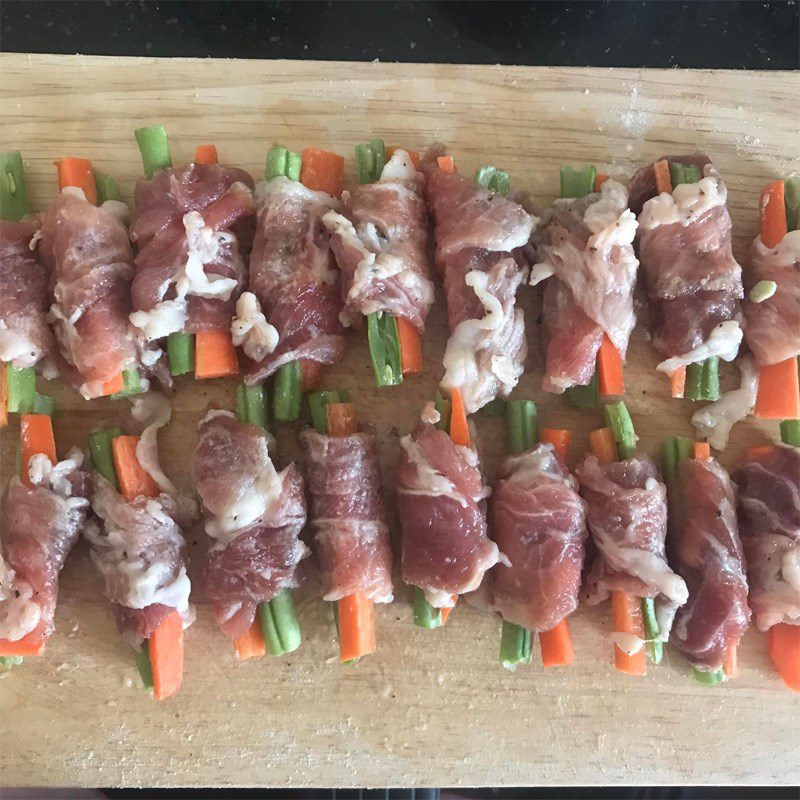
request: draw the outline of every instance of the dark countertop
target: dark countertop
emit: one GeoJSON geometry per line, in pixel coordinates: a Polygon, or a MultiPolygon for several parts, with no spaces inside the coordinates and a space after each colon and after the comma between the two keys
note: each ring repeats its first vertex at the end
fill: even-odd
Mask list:
{"type": "Polygon", "coordinates": [[[41,52],[116,55],[368,60],[415,62],[496,63],[531,65],[764,69],[797,69],[800,65],[800,4],[793,2],[674,2],[670,0],[639,2],[274,2],[96,2],[31,2],[4,0],[0,6],[0,47],[7,52],[41,52]]]}

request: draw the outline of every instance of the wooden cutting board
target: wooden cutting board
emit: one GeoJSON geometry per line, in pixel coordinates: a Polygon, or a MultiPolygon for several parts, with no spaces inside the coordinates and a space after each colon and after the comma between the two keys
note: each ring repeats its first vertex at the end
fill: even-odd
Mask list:
{"type": "MultiPolygon", "coordinates": [[[[581,608],[570,621],[578,661],[572,669],[544,671],[537,663],[511,674],[497,663],[500,623],[461,604],[442,630],[422,631],[413,626],[407,592],[399,584],[395,604],[377,609],[378,653],[354,666],[339,666],[331,611],[307,585],[298,604],[304,643],[295,655],[237,663],[198,591],[198,622],[188,630],[184,688],[179,696],[160,705],[140,688],[132,657],[115,628],[84,544],[78,545],[62,575],[56,630],[44,658],[29,661],[0,678],[1,784],[364,786],[586,784],[796,783],[800,778],[799,700],[783,688],[766,655],[766,637],[751,629],[740,648],[741,675],[735,682],[714,689],[697,685],[674,650],[643,679],[622,677],[611,667],[609,608],[581,608]]],[[[763,183],[800,166],[800,137],[796,134],[800,74],[662,70],[613,70],[434,65],[112,58],[6,55],[2,58],[1,146],[23,152],[33,208],[43,209],[57,191],[53,159],[65,155],[88,157],[119,180],[128,201],[141,168],[132,130],[159,121],[167,126],[175,164],[191,159],[196,143],[216,142],[222,159],[261,174],[268,146],[277,141],[296,149],[316,144],[346,154],[348,178],[353,178],[353,144],[377,136],[421,151],[434,140],[446,141],[465,175],[487,162],[509,169],[516,187],[530,190],[543,207],[557,194],[560,163],[589,161],[621,177],[663,153],[706,149],[726,179],[740,260],[757,228],[757,195],[763,183]]],[[[365,343],[355,335],[343,364],[328,373],[326,386],[350,389],[363,421],[372,421],[380,435],[387,503],[391,510],[398,435],[407,432],[440,378],[446,326],[440,295],[424,343],[427,374],[393,389],[374,390],[365,343]]],[[[641,325],[634,334],[626,374],[630,407],[643,448],[655,454],[665,436],[690,434],[691,403],[667,399],[667,385],[652,372],[656,362],[641,325]]],[[[174,400],[174,420],[159,437],[166,472],[188,488],[196,423],[209,402],[233,405],[234,382],[181,382],[174,400]]],[[[519,392],[537,399],[543,424],[574,429],[573,458],[584,452],[588,430],[601,425],[601,413],[570,410],[562,399],[542,394],[536,292],[524,291],[531,356],[519,392]]],[[[119,424],[133,432],[127,402],[86,401],[53,384],[58,404],[55,427],[60,452],[84,443],[91,427],[119,424]]],[[[748,422],[738,425],[723,459],[730,467],[746,445],[777,439],[777,425],[748,422]]],[[[492,476],[503,450],[502,421],[478,415],[476,419],[487,475],[492,476]]],[[[15,468],[17,427],[2,431],[3,481],[15,468]]],[[[188,533],[196,578],[203,564],[204,535],[198,526],[188,533]]],[[[283,458],[296,456],[294,426],[278,431],[283,458]]]]}

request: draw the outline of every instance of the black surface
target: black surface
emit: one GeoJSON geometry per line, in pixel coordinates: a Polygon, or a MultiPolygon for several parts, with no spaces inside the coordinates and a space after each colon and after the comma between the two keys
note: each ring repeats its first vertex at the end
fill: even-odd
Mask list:
{"type": "Polygon", "coordinates": [[[800,64],[800,4],[784,2],[437,2],[97,2],[29,2],[5,0],[0,5],[0,47],[5,51],[129,55],[366,60],[585,66],[746,68],[751,69],[796,69],[800,64]]]}

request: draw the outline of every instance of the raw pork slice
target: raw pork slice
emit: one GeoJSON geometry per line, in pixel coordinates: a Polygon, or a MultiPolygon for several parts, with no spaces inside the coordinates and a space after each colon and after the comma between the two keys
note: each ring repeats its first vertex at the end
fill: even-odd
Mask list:
{"type": "Polygon", "coordinates": [[[800,624],[800,449],[786,445],[780,445],[767,451],[754,450],[734,476],[738,489],[740,531],[746,557],[750,591],[749,602],[759,629],[765,631],[779,623],[800,624]]]}
{"type": "Polygon", "coordinates": [[[423,174],[416,170],[408,154],[398,149],[385,166],[378,180],[343,193],[343,213],[329,211],[322,219],[331,235],[331,245],[341,272],[344,303],[343,316],[348,324],[357,324],[362,315],[383,311],[408,321],[422,333],[434,295],[433,285],[429,278],[428,249],[428,221],[424,196],[425,180],[423,174]]]}
{"type": "Polygon", "coordinates": [[[476,449],[454,444],[450,437],[428,422],[422,421],[412,434],[401,438],[401,457],[397,479],[397,508],[402,534],[402,574],[405,582],[422,589],[431,605],[442,608],[453,606],[454,596],[478,589],[485,572],[498,562],[500,555],[497,545],[489,538],[486,517],[486,499],[491,491],[483,484],[476,449]]]}
{"type": "Polygon", "coordinates": [[[250,263],[249,291],[240,298],[232,327],[235,344],[241,345],[250,362],[245,375],[247,384],[260,383],[284,364],[299,360],[309,360],[324,364],[334,364],[343,356],[345,344],[344,331],[340,320],[341,302],[339,278],[330,244],[330,235],[322,219],[328,211],[341,209],[339,200],[323,192],[310,190],[298,182],[279,176],[256,186],[257,226],[250,263]]]}
{"type": "Polygon", "coordinates": [[[501,613],[504,619],[532,631],[548,631],[556,626],[578,607],[584,555],[584,542],[588,535],[586,524],[586,504],[577,493],[577,481],[559,461],[550,444],[541,444],[522,454],[508,457],[503,464],[491,500],[491,522],[494,539],[508,561],[493,566],[489,588],[492,608],[501,613]]]}
{"type": "Polygon", "coordinates": [[[16,222],[2,220],[0,224],[0,361],[12,363],[15,368],[35,367],[42,359],[49,360],[55,348],[55,341],[47,322],[47,313],[49,306],[49,294],[47,273],[30,244],[36,229],[34,223],[26,221],[16,222]]]}
{"type": "Polygon", "coordinates": [[[685,459],[680,462],[674,520],[675,527],[672,542],[677,570],[686,582],[689,593],[688,602],[677,612],[671,640],[696,669],[704,672],[722,669],[728,648],[736,647],[749,622],[748,589],[742,545],[739,537],[734,488],[726,472],[714,458],[701,459],[685,459]]]}
{"type": "Polygon", "coordinates": [[[647,457],[602,464],[590,453],[576,469],[582,495],[588,503],[588,524],[597,553],[586,580],[587,601],[591,604],[599,603],[609,597],[612,591],[620,591],[642,598],[655,598],[655,606],[661,639],[667,641],[676,610],[686,602],[688,595],[686,582],[670,568],[666,558],[667,514],[666,488],[654,463],[647,457]]]}
{"type": "Polygon", "coordinates": [[[54,615],[58,591],[58,576],[72,547],[77,540],[83,527],[89,505],[90,477],[82,468],[83,454],[75,447],[65,459],[54,466],[44,455],[33,456],[28,467],[32,484],[29,488],[16,476],[11,479],[3,505],[2,554],[0,561],[0,639],[16,641],[33,632],[41,638],[49,636],[54,628],[54,615]]]}
{"type": "Polygon", "coordinates": [[[195,454],[195,474],[198,492],[206,511],[206,531],[214,540],[203,576],[204,593],[214,602],[217,621],[227,636],[236,639],[252,626],[259,603],[268,602],[284,589],[297,587],[300,583],[297,572],[298,563],[310,553],[298,536],[306,522],[306,505],[302,475],[293,463],[279,473],[274,467],[268,451],[269,434],[257,426],[239,422],[227,411],[210,411],[200,423],[195,454]]]}
{"type": "Polygon", "coordinates": [[[307,428],[299,436],[304,455],[307,485],[311,500],[312,547],[321,573],[324,600],[334,601],[361,591],[376,603],[388,603],[393,599],[392,572],[392,551],[382,498],[377,439],[371,432],[360,432],[345,436],[330,437],[307,428]]]}

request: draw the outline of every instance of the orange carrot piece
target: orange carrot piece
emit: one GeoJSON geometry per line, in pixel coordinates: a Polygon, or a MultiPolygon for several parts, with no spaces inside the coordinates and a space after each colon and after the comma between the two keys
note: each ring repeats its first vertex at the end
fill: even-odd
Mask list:
{"type": "Polygon", "coordinates": [[[590,432],[589,437],[590,447],[592,452],[598,459],[602,463],[610,463],[618,460],[618,452],[612,429],[610,428],[603,428],[590,432]]]}
{"type": "Polygon", "coordinates": [[[313,190],[326,192],[337,197],[341,195],[344,170],[344,157],[318,148],[306,148],[302,154],[302,162],[300,180],[306,187],[313,190]]]}
{"type": "Polygon", "coordinates": [[[417,328],[407,320],[401,317],[396,317],[401,355],[401,365],[403,375],[422,372],[423,368],[422,356],[421,337],[417,328]]]}
{"type": "Polygon", "coordinates": [[[126,500],[132,501],[141,496],[156,497],[160,494],[160,489],[150,474],[145,471],[138,459],[136,451],[139,440],[138,436],[123,435],[112,438],[112,449],[115,466],[122,494],[126,500]]]}
{"type": "Polygon", "coordinates": [[[447,607],[441,607],[441,624],[443,625],[455,607],[455,605],[447,607]]]}
{"type": "Polygon", "coordinates": [[[800,417],[800,379],[798,375],[798,365],[797,358],[791,357],[781,362],[759,368],[759,380],[754,414],[756,418],[767,419],[794,419],[800,417]]]}
{"type": "MultiPolygon", "coordinates": [[[[644,639],[645,635],[640,598],[621,591],[613,591],[611,595],[614,626],[615,631],[629,634],[644,639]]],[[[628,655],[615,644],[615,666],[617,670],[629,675],[641,676],[646,674],[646,656],[644,648],[632,655],[628,655]]]]}
{"type": "Polygon", "coordinates": [[[542,665],[545,667],[568,666],[574,663],[575,658],[567,619],[563,620],[551,630],[539,633],[542,665]]]}
{"type": "Polygon", "coordinates": [[[8,399],[7,367],[5,362],[0,362],[0,428],[7,426],[8,422],[8,409],[7,411],[8,399]]]}
{"type": "Polygon", "coordinates": [[[415,169],[419,172],[421,163],[419,154],[415,151],[395,146],[390,146],[386,148],[387,160],[391,158],[395,151],[402,148],[409,156],[415,169]]]}
{"type": "Polygon", "coordinates": [[[218,163],[218,156],[216,146],[212,144],[205,145],[199,145],[196,147],[194,160],[196,164],[214,164],[218,163]]]}
{"type": "Polygon", "coordinates": [[[661,193],[665,192],[670,193],[672,192],[672,187],[669,169],[669,165],[668,160],[664,159],[654,163],[654,172],[657,192],[661,193]]]}
{"type": "Polygon", "coordinates": [[[123,372],[119,372],[115,376],[104,383],[102,388],[103,396],[109,396],[117,393],[123,390],[124,386],[123,372]]]}
{"type": "Polygon", "coordinates": [[[42,655],[45,649],[46,637],[44,636],[43,623],[41,623],[32,631],[31,631],[19,640],[0,639],[0,656],[6,657],[10,656],[29,657],[42,655]]]}
{"type": "Polygon", "coordinates": [[[360,591],[342,598],[338,602],[340,657],[341,662],[349,661],[373,653],[376,648],[374,617],[374,605],[364,592],[360,591]]]}
{"type": "Polygon", "coordinates": [[[568,430],[543,428],[539,433],[539,437],[541,442],[552,444],[558,457],[562,463],[566,464],[568,456],[568,452],[572,437],[572,432],[568,430]]]}
{"type": "Polygon", "coordinates": [[[760,234],[763,244],[768,248],[776,247],[787,233],[788,229],[785,206],[785,186],[783,180],[777,180],[764,187],[760,196],[760,234]]]}
{"type": "Polygon", "coordinates": [[[733,679],[737,677],[738,673],[737,643],[731,642],[727,648],[723,666],[724,673],[728,679],[733,679]]]}
{"type": "Polygon", "coordinates": [[[93,205],[97,205],[97,193],[91,161],[87,159],[73,158],[61,158],[55,163],[57,167],[60,188],[75,187],[82,189],[87,200],[93,205]]]}
{"type": "Polygon", "coordinates": [[[450,437],[454,443],[468,447],[470,446],[470,437],[467,418],[462,397],[459,390],[455,388],[451,390],[451,410],[450,437]]]}
{"type": "Polygon", "coordinates": [[[795,691],[800,691],[800,626],[780,623],[773,626],[769,632],[769,652],[773,663],[787,686],[795,691]]]}
{"type": "Polygon", "coordinates": [[[300,361],[301,379],[301,388],[304,393],[310,392],[318,388],[322,380],[324,365],[319,362],[308,359],[304,359],[300,361]]]}
{"type": "Polygon", "coordinates": [[[449,155],[437,157],[437,163],[439,168],[442,172],[454,174],[457,172],[453,157],[449,155]]]}
{"type": "Polygon", "coordinates": [[[670,374],[671,396],[674,398],[683,398],[684,396],[686,376],[686,366],[680,366],[670,374]]]}
{"type": "Polygon", "coordinates": [[[595,193],[599,193],[603,185],[609,178],[608,174],[596,173],[593,189],[595,193]]]}
{"type": "Polygon", "coordinates": [[[351,403],[329,403],[326,407],[326,415],[328,427],[328,432],[330,436],[346,436],[355,433],[357,429],[355,406],[351,403]]]}
{"type": "Polygon", "coordinates": [[[693,446],[693,458],[697,460],[702,460],[711,458],[711,451],[710,444],[706,442],[695,442],[693,446]]]}
{"type": "Polygon", "coordinates": [[[179,691],[182,681],[184,657],[184,646],[183,623],[180,613],[176,610],[168,616],[150,636],[148,644],[148,649],[153,676],[153,691],[155,699],[162,700],[172,696],[179,691]]]}
{"type": "Polygon", "coordinates": [[[624,394],[625,389],[624,385],[623,366],[621,355],[619,351],[606,334],[604,334],[597,356],[598,382],[599,394],[604,397],[624,394]]]}
{"type": "Polygon", "coordinates": [[[52,426],[52,419],[46,414],[26,414],[21,417],[20,426],[21,478],[26,485],[31,486],[28,473],[29,460],[35,455],[44,454],[54,466],[57,462],[56,448],[52,426]]]}
{"type": "Polygon", "coordinates": [[[229,328],[213,330],[198,331],[195,335],[195,378],[200,379],[209,379],[237,375],[239,371],[238,359],[229,328]]]}
{"type": "Polygon", "coordinates": [[[234,642],[235,652],[237,660],[245,660],[250,658],[263,656],[266,652],[266,646],[259,620],[256,618],[250,628],[238,638],[234,642]]]}

